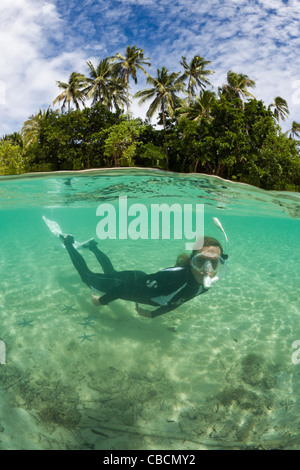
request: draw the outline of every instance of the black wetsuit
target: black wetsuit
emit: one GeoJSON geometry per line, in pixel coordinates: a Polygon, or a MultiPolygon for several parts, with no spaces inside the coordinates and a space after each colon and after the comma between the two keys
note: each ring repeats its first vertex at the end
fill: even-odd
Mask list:
{"type": "Polygon", "coordinates": [[[106,305],[113,300],[120,299],[126,300],[158,307],[157,309],[151,312],[153,317],[155,317],[175,309],[180,305],[201,294],[209,290],[205,288],[196,281],[191,271],[190,267],[175,267],[167,268],[153,274],[147,274],[141,271],[134,270],[116,271],[108,257],[94,245],[89,248],[95,255],[103,269],[103,273],[94,273],[90,271],[84,259],[71,243],[64,242],[69,254],[69,255],[83,282],[96,291],[103,294],[99,299],[102,305],[106,305]]]}

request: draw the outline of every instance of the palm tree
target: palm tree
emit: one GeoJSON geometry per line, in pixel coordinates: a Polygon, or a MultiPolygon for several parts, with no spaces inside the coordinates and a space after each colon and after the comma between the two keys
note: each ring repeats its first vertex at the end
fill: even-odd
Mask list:
{"type": "Polygon", "coordinates": [[[75,105],[76,109],[79,109],[80,103],[84,105],[84,102],[86,98],[86,91],[87,79],[83,74],[75,72],[71,72],[73,73],[70,75],[68,83],[57,81],[58,87],[64,91],[59,95],[56,98],[53,102],[53,105],[57,103],[62,101],[62,113],[64,110],[67,103],[68,105],[68,111],[70,111],[70,105],[72,101],[75,105]]]}
{"type": "Polygon", "coordinates": [[[168,70],[163,66],[161,70],[157,68],[157,77],[155,78],[147,74],[147,83],[152,85],[152,88],[142,90],[136,93],[134,97],[137,98],[141,98],[139,102],[141,104],[148,100],[153,100],[151,103],[147,112],[147,117],[150,118],[158,111],[160,111],[162,115],[162,119],[165,136],[166,163],[168,168],[168,155],[166,141],[166,112],[171,117],[173,117],[175,108],[181,103],[182,105],[182,100],[177,95],[177,93],[184,91],[184,83],[179,77],[180,73],[168,73],[168,70]]]}
{"type": "Polygon", "coordinates": [[[129,119],[129,80],[130,74],[137,84],[137,69],[141,69],[145,74],[146,72],[143,65],[147,65],[150,66],[149,58],[144,58],[143,49],[137,49],[136,46],[128,46],[126,50],[125,55],[118,53],[111,58],[114,62],[114,70],[120,77],[124,78],[126,86],[126,95],[127,113],[129,119]]]}
{"type": "Polygon", "coordinates": [[[300,124],[295,121],[293,121],[292,124],[292,128],[285,133],[286,134],[290,133],[289,137],[294,139],[296,137],[300,138],[300,124]]]}
{"type": "Polygon", "coordinates": [[[190,104],[186,104],[176,110],[180,113],[180,117],[184,117],[190,120],[195,121],[199,121],[203,117],[210,121],[212,120],[211,114],[211,110],[213,105],[216,101],[216,96],[212,91],[208,90],[201,90],[199,96],[194,99],[190,104]]]}
{"type": "Polygon", "coordinates": [[[93,105],[98,102],[107,106],[109,102],[109,92],[111,83],[112,63],[109,58],[105,58],[100,61],[96,69],[90,60],[87,64],[89,68],[89,78],[87,79],[88,85],[86,89],[86,93],[88,97],[93,99],[92,103],[93,105]]]}
{"type": "Polygon", "coordinates": [[[166,129],[166,112],[170,117],[174,117],[174,111],[178,104],[182,104],[182,100],[177,95],[177,93],[184,91],[184,83],[179,77],[180,73],[173,73],[169,74],[167,69],[163,66],[161,70],[157,68],[157,77],[155,78],[147,74],[147,83],[152,85],[153,87],[148,89],[142,90],[135,94],[134,98],[141,98],[139,102],[141,104],[150,99],[154,99],[151,103],[147,112],[147,117],[151,119],[158,110],[162,113],[163,128],[166,129]]]}
{"type": "Polygon", "coordinates": [[[284,121],[285,119],[289,114],[288,105],[286,100],[279,96],[278,96],[274,98],[274,102],[269,105],[268,109],[274,108],[273,112],[276,119],[279,122],[280,119],[284,121]]]}
{"type": "Polygon", "coordinates": [[[125,80],[121,77],[112,77],[111,79],[109,92],[109,96],[110,100],[108,108],[110,110],[114,107],[116,111],[122,110],[123,112],[124,108],[124,105],[128,104],[127,103],[127,95],[125,91],[126,89],[126,85],[125,80]]]}
{"type": "Polygon", "coordinates": [[[0,143],[7,142],[8,142],[13,145],[20,146],[22,149],[23,145],[23,142],[21,133],[15,131],[11,134],[6,134],[0,138],[0,143]]]}
{"type": "Polygon", "coordinates": [[[219,90],[219,94],[230,100],[235,99],[244,99],[246,97],[255,98],[246,88],[255,88],[255,81],[251,80],[247,75],[243,74],[238,74],[230,70],[227,74],[227,83],[222,85],[222,86],[219,90]]]}
{"type": "Polygon", "coordinates": [[[188,79],[187,91],[188,93],[188,103],[190,104],[192,95],[195,95],[196,89],[198,86],[202,91],[206,86],[211,84],[210,83],[206,76],[213,74],[214,72],[210,70],[204,68],[212,62],[206,61],[199,55],[195,55],[189,64],[187,64],[186,59],[183,55],[182,58],[181,64],[184,68],[184,73],[180,79],[184,80],[188,79]]]}
{"type": "Polygon", "coordinates": [[[95,68],[91,61],[87,62],[87,64],[90,70],[89,78],[87,80],[88,85],[85,90],[87,97],[92,99],[92,104],[94,105],[98,102],[109,110],[112,110],[113,106],[118,111],[126,103],[125,88],[125,80],[116,76],[113,72],[113,65],[111,59],[105,58],[99,62],[98,66],[95,68]]]}
{"type": "Polygon", "coordinates": [[[41,121],[46,119],[52,113],[57,114],[59,111],[53,111],[49,108],[46,110],[41,110],[36,114],[31,116],[25,121],[23,126],[21,130],[21,134],[24,146],[26,147],[33,143],[37,140],[38,135],[41,121]]]}

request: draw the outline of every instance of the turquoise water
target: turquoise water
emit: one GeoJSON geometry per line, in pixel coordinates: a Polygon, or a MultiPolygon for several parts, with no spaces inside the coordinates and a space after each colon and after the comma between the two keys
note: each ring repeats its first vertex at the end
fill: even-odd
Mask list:
{"type": "MultiPolygon", "coordinates": [[[[296,193],[268,192],[249,186],[200,175],[181,175],[151,170],[120,170],[0,177],[1,230],[0,339],[6,346],[5,364],[0,364],[0,449],[163,449],[300,448],[300,366],[294,341],[300,340],[299,314],[300,258],[300,195],[296,193]],[[103,250],[111,259],[116,269],[139,269],[149,273],[174,265],[177,257],[185,248],[186,239],[98,239],[96,229],[100,218],[96,214],[99,204],[108,203],[117,208],[119,195],[127,196],[128,204],[140,203],[149,208],[154,203],[204,204],[205,231],[223,242],[224,238],[212,221],[212,217],[218,217],[226,231],[229,241],[229,257],[226,275],[205,294],[154,320],[138,316],[132,303],[118,299],[107,306],[97,307],[92,304],[89,289],[82,283],[67,254],[42,220],[42,215],[58,222],[65,233],[72,233],[79,242],[95,236],[103,250]]],[[[99,266],[89,251],[83,255],[92,270],[99,271],[99,266]]]]}

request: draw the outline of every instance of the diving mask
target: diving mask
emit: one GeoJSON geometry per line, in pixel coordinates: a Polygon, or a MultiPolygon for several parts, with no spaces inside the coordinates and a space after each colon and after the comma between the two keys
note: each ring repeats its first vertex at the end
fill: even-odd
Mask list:
{"type": "MultiPolygon", "coordinates": [[[[222,254],[222,256],[219,256],[215,253],[207,251],[206,252],[198,253],[191,257],[191,264],[194,269],[203,275],[203,285],[205,289],[209,289],[213,283],[217,281],[224,276],[226,268],[225,260],[229,259],[228,258],[228,254],[222,254]]],[[[226,242],[226,252],[228,252],[228,238],[226,233],[221,223],[217,217],[213,217],[213,222],[222,232],[226,242]]],[[[194,250],[197,250],[202,247],[203,242],[203,238],[199,237],[202,242],[201,246],[197,246],[197,241],[194,247],[194,250]]]]}
{"type": "Polygon", "coordinates": [[[194,269],[203,274],[210,275],[214,275],[218,273],[223,267],[225,262],[223,258],[214,253],[210,252],[204,252],[202,253],[198,253],[192,257],[191,261],[194,269]]]}
{"type": "Polygon", "coordinates": [[[220,279],[223,270],[225,266],[225,260],[223,257],[219,256],[216,253],[208,252],[198,253],[191,258],[191,263],[193,268],[201,274],[203,275],[203,285],[206,289],[210,288],[212,284],[220,279]]]}

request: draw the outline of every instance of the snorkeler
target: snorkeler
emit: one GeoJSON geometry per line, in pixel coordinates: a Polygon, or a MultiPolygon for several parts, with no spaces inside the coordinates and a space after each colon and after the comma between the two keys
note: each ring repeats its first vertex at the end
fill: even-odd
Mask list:
{"type": "Polygon", "coordinates": [[[213,282],[217,281],[228,256],[223,253],[223,247],[219,241],[211,237],[204,237],[203,246],[198,250],[194,250],[190,256],[184,254],[178,257],[176,266],[164,269],[153,274],[147,274],[141,271],[133,270],[116,271],[108,257],[98,248],[97,242],[93,239],[80,245],[81,247],[89,249],[95,256],[102,268],[103,273],[95,273],[90,270],[82,256],[75,247],[74,237],[70,235],[63,235],[57,224],[43,217],[52,232],[61,239],[68,252],[74,266],[84,283],[99,295],[92,294],[92,300],[95,305],[106,305],[117,299],[127,300],[135,302],[137,313],[142,316],[154,318],[175,309],[180,305],[207,291],[213,282]],[[154,311],[149,311],[139,307],[138,303],[157,307],[154,311]]]}

